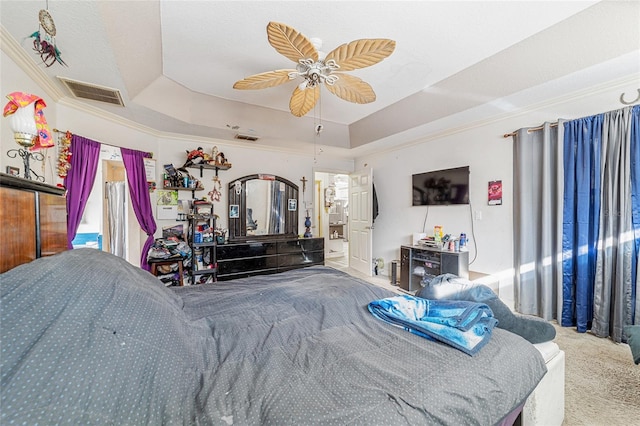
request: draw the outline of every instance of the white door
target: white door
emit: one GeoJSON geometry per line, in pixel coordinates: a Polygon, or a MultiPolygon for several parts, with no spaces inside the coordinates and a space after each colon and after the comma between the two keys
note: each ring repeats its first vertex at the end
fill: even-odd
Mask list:
{"type": "Polygon", "coordinates": [[[372,276],[372,223],[373,185],[372,181],[373,171],[371,169],[355,172],[349,175],[349,266],[354,269],[368,276],[372,276]]]}

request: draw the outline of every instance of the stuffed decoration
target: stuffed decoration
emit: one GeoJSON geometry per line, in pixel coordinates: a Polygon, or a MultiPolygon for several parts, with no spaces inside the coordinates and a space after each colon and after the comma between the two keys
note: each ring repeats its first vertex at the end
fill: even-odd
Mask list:
{"type": "Polygon", "coordinates": [[[182,167],[183,168],[203,163],[209,162],[212,158],[204,152],[202,147],[198,147],[196,150],[186,151],[187,155],[187,160],[182,167]]]}
{"type": "Polygon", "coordinates": [[[216,164],[221,165],[227,164],[226,163],[227,161],[223,152],[218,152],[215,159],[216,164]]]}

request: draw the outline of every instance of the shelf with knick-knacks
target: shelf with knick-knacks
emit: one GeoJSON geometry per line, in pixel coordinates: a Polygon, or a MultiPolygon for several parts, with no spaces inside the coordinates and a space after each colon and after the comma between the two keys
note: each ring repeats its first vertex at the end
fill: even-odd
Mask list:
{"type": "Polygon", "coordinates": [[[163,190],[174,191],[192,191],[192,198],[195,198],[195,192],[204,190],[202,182],[189,175],[183,175],[176,170],[172,163],[164,165],[165,172],[163,178],[163,190]]]}
{"type": "Polygon", "coordinates": [[[211,169],[215,170],[216,176],[218,176],[218,171],[221,170],[227,170],[231,168],[231,164],[215,164],[204,163],[200,164],[196,164],[188,166],[186,167],[194,169],[199,169],[200,171],[200,177],[203,177],[203,170],[206,169],[211,169]]]}
{"type": "Polygon", "coordinates": [[[217,178],[219,170],[227,170],[231,168],[232,164],[228,162],[224,154],[220,151],[219,151],[217,146],[213,146],[211,154],[204,152],[203,148],[199,147],[195,150],[187,151],[187,160],[183,166],[183,168],[191,168],[200,170],[200,177],[203,178],[203,169],[210,169],[215,170],[215,175],[217,178]]]}

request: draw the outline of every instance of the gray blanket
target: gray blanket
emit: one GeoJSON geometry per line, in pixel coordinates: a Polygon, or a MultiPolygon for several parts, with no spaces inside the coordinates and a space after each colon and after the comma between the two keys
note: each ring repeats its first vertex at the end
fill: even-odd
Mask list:
{"type": "Polygon", "coordinates": [[[171,290],[164,287],[158,279],[113,256],[91,249],[79,249],[29,263],[0,275],[2,314],[1,423],[134,425],[145,424],[295,425],[310,424],[495,424],[526,399],[547,370],[537,349],[520,337],[496,328],[490,342],[473,358],[442,343],[427,340],[377,320],[367,310],[368,302],[394,294],[328,267],[313,267],[279,274],[171,290]]]}

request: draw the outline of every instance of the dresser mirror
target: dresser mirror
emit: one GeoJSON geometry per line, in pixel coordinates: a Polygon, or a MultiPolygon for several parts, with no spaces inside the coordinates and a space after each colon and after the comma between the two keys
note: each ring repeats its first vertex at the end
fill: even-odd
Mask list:
{"type": "Polygon", "coordinates": [[[229,242],[236,242],[257,240],[298,238],[298,186],[286,179],[274,175],[254,174],[237,179],[229,184],[229,242]]]}

